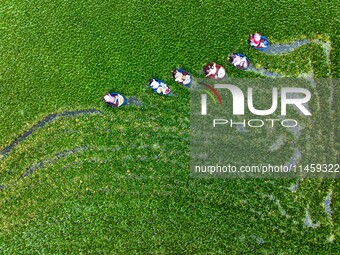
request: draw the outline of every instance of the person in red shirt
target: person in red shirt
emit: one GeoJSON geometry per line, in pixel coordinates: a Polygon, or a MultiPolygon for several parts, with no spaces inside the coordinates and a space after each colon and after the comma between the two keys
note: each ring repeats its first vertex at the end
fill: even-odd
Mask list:
{"type": "Polygon", "coordinates": [[[258,33],[254,33],[256,34],[251,34],[249,39],[249,43],[251,47],[258,49],[264,49],[268,47],[269,45],[268,39],[260,34],[258,33]]]}

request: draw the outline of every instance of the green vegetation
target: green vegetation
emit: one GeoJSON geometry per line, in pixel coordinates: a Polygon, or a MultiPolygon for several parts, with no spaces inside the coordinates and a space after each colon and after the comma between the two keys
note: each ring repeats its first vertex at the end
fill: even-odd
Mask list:
{"type": "MultiPolygon", "coordinates": [[[[6,155],[0,155],[0,253],[7,254],[203,254],[336,254],[339,235],[339,181],[332,179],[269,179],[190,179],[189,174],[190,100],[188,91],[172,81],[170,71],[179,65],[197,77],[202,77],[201,70],[206,63],[214,61],[225,66],[229,77],[259,77],[259,75],[240,71],[225,62],[227,57],[233,51],[245,53],[255,65],[293,77],[312,71],[316,77],[327,77],[330,68],[332,77],[340,77],[339,1],[260,1],[256,2],[176,1],[76,1],[13,1],[3,0],[0,11],[0,96],[0,148],[4,148],[46,116],[66,110],[97,109],[103,113],[59,118],[38,129],[6,155]],[[246,42],[249,34],[255,30],[267,36],[273,42],[291,42],[297,39],[309,38],[331,43],[331,65],[327,64],[325,54],[321,46],[315,43],[305,45],[290,54],[279,56],[269,56],[249,48],[246,42]],[[143,107],[128,106],[120,109],[109,108],[102,101],[102,96],[112,90],[127,96],[138,96],[144,103],[143,107]],[[162,98],[144,86],[151,77],[164,79],[176,95],[162,98]],[[323,201],[332,190],[332,218],[323,210],[323,201]],[[306,227],[304,223],[307,207],[312,220],[318,227],[306,227]],[[295,191],[290,191],[289,187],[298,182],[300,187],[295,191]]],[[[287,144],[308,146],[310,160],[339,160],[336,134],[339,134],[339,104],[334,104],[324,112],[332,111],[332,118],[327,118],[323,111],[317,111],[313,128],[299,141],[293,141],[287,144]]],[[[317,109],[317,102],[327,103],[332,92],[334,100],[339,98],[338,83],[328,87],[313,89],[320,99],[311,103],[312,109],[317,109]]],[[[256,151],[248,151],[250,157],[264,157],[267,152],[258,148],[266,135],[262,134],[253,143],[256,151]]],[[[281,152],[286,158],[291,147],[281,152]]]]}

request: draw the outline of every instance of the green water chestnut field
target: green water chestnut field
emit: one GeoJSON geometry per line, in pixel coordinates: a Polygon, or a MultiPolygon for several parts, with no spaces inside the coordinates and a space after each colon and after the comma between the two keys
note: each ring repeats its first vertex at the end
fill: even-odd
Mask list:
{"type": "MultiPolygon", "coordinates": [[[[158,1],[142,0],[94,0],[24,1],[2,0],[0,6],[0,254],[339,254],[339,194],[340,182],[335,178],[293,179],[200,179],[190,177],[190,91],[172,81],[171,70],[179,66],[190,72],[194,77],[203,78],[202,67],[212,61],[225,66],[228,77],[241,78],[263,77],[260,73],[238,70],[227,62],[228,55],[236,51],[246,54],[257,69],[263,68],[284,77],[340,78],[340,0],[233,1],[199,0],[158,1]],[[250,48],[247,43],[248,35],[257,31],[267,36],[272,44],[290,44],[297,40],[309,39],[308,43],[287,54],[269,55],[250,48]],[[111,108],[104,104],[102,97],[112,91],[137,98],[143,105],[111,108]],[[149,78],[163,79],[172,89],[173,96],[161,96],[154,93],[146,85],[149,78]]],[[[229,133],[230,147],[225,150],[236,161],[249,163],[252,158],[284,163],[291,159],[314,163],[339,163],[339,82],[334,81],[310,88],[313,98],[309,105],[314,114],[310,123],[298,131],[276,130],[282,135],[275,136],[268,131],[241,133],[234,130],[229,133]]]]}

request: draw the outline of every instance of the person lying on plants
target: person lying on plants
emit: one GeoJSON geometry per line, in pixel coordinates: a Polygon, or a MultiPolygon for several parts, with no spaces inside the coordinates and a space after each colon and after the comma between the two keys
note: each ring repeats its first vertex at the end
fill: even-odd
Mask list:
{"type": "Polygon", "coordinates": [[[113,107],[120,107],[126,104],[127,103],[127,99],[123,96],[115,92],[108,94],[105,95],[103,99],[104,99],[105,103],[113,107]]]}
{"type": "Polygon", "coordinates": [[[204,67],[204,71],[206,75],[207,78],[218,80],[222,79],[226,76],[226,72],[223,66],[217,64],[213,62],[213,63],[208,64],[204,67]]]}
{"type": "Polygon", "coordinates": [[[177,68],[177,69],[172,72],[174,78],[176,82],[187,87],[190,87],[192,81],[192,77],[191,76],[187,71],[180,69],[177,68]]]}
{"type": "Polygon", "coordinates": [[[261,49],[265,49],[269,47],[269,42],[267,38],[258,33],[254,33],[256,34],[250,34],[249,40],[248,41],[251,47],[261,50],[261,49]]]}
{"type": "Polygon", "coordinates": [[[239,69],[242,70],[244,70],[248,68],[250,63],[249,59],[244,55],[240,53],[234,53],[229,56],[229,62],[239,69]]]}
{"type": "Polygon", "coordinates": [[[161,95],[166,95],[170,94],[170,90],[171,91],[167,84],[161,80],[156,79],[152,79],[148,81],[148,85],[151,87],[153,91],[161,95]]]}

